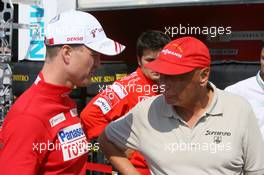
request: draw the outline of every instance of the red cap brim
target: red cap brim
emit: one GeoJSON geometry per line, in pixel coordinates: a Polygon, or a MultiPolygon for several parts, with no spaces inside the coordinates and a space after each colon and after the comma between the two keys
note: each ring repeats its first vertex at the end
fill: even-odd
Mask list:
{"type": "Polygon", "coordinates": [[[169,75],[177,75],[184,74],[190,72],[196,68],[194,67],[187,66],[185,65],[175,64],[159,59],[157,59],[145,65],[145,67],[159,73],[169,75]]]}

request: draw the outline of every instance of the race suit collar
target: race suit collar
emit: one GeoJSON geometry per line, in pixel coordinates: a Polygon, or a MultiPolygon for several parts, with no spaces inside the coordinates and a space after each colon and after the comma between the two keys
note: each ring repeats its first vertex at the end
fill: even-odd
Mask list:
{"type": "Polygon", "coordinates": [[[45,82],[44,77],[42,73],[43,72],[40,72],[36,79],[34,83],[35,86],[41,88],[42,91],[46,93],[44,94],[49,94],[63,96],[68,96],[70,93],[72,89],[70,88],[69,87],[56,85],[45,82]]]}

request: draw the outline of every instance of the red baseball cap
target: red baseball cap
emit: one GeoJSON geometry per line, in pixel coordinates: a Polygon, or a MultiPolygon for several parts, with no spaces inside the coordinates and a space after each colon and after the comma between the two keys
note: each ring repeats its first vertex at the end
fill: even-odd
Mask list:
{"type": "Polygon", "coordinates": [[[209,50],[205,44],[199,40],[193,37],[183,37],[172,41],[165,46],[155,60],[145,65],[145,67],[151,69],[156,72],[163,74],[171,75],[175,75],[187,73],[195,69],[196,68],[200,68],[209,67],[210,65],[211,60],[209,52],[209,50]]]}

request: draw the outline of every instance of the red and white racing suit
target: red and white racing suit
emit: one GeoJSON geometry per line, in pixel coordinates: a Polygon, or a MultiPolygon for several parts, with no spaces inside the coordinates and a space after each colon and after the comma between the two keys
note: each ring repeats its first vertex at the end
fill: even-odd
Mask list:
{"type": "Polygon", "coordinates": [[[32,175],[36,174],[41,175],[50,175],[65,174],[70,175],[85,174],[85,164],[87,160],[87,139],[78,116],[75,102],[70,99],[69,94],[71,90],[70,88],[49,84],[45,82],[42,74],[40,73],[34,84],[23,94],[20,96],[12,107],[5,119],[0,136],[1,140],[0,141],[0,174],[7,175],[32,175]]]}
{"type": "MultiPolygon", "coordinates": [[[[96,138],[102,133],[104,129],[110,122],[119,118],[125,114],[139,102],[149,97],[153,96],[158,95],[159,88],[157,84],[153,83],[153,81],[145,77],[143,73],[139,67],[137,70],[128,76],[116,81],[110,86],[103,90],[96,96],[90,101],[81,113],[81,117],[84,127],[87,131],[88,137],[90,139],[96,138]]],[[[130,159],[131,163],[135,166],[140,173],[144,175],[150,175],[146,162],[143,157],[139,152],[134,152],[130,159]]]]}

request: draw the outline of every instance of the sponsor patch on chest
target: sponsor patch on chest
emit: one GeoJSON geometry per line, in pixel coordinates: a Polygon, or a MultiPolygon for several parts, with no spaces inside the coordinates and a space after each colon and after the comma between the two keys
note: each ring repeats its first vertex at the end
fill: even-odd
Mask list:
{"type": "Polygon", "coordinates": [[[123,86],[119,83],[115,82],[111,87],[112,90],[117,94],[120,99],[124,99],[128,94],[124,86],[123,86]]]}
{"type": "Polygon", "coordinates": [[[67,127],[60,130],[57,135],[61,145],[63,157],[63,160],[66,161],[71,160],[80,156],[88,152],[88,147],[87,149],[88,142],[85,135],[80,123],[78,123],[67,127]]]}
{"type": "Polygon", "coordinates": [[[70,110],[70,113],[72,117],[74,117],[78,116],[77,108],[74,108],[70,110]]]}
{"type": "Polygon", "coordinates": [[[57,115],[53,117],[49,120],[51,127],[53,127],[66,120],[65,115],[62,113],[58,114],[57,115]]]}

